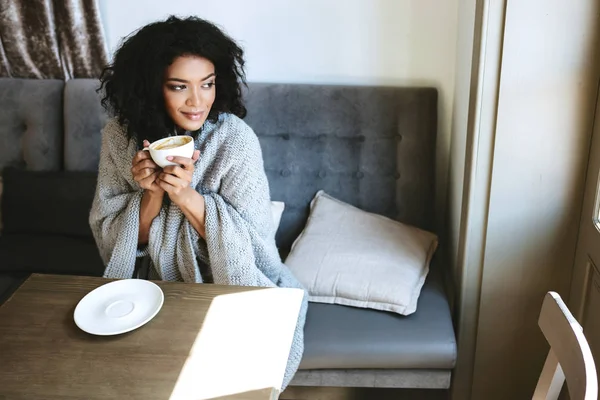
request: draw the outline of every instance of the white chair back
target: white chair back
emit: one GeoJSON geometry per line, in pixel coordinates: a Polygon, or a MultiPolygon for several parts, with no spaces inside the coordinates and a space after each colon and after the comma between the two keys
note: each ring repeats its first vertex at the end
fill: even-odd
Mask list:
{"type": "Polygon", "coordinates": [[[550,349],[532,400],[557,400],[566,377],[570,400],[598,400],[598,384],[595,365],[589,345],[585,337],[581,326],[573,316],[559,295],[554,292],[547,292],[542,307],[538,323],[541,330],[550,345],[550,349]]]}

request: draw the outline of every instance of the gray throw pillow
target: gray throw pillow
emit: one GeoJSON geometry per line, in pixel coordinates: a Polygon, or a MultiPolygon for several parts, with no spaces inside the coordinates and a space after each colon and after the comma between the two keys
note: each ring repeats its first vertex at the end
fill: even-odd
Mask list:
{"type": "Polygon", "coordinates": [[[310,215],[304,230],[294,243],[285,263],[309,292],[309,300],[313,302],[337,304],[388,311],[408,315],[416,311],[419,295],[429,270],[429,264],[438,244],[437,235],[376,214],[366,212],[336,199],[320,190],[311,203],[310,215]]]}

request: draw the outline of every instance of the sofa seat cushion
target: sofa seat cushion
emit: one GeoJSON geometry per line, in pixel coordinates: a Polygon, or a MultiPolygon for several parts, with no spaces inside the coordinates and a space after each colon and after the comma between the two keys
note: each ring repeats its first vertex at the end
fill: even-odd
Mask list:
{"type": "Polygon", "coordinates": [[[299,369],[450,369],[454,367],[456,355],[456,343],[449,305],[438,274],[432,272],[424,285],[419,299],[417,311],[409,316],[403,316],[395,313],[333,304],[309,303],[305,329],[305,352],[299,369]]]}
{"type": "Polygon", "coordinates": [[[26,273],[22,273],[6,274],[0,273],[0,305],[4,303],[18,288],[27,278],[30,275],[26,273]]]}
{"type": "Polygon", "coordinates": [[[13,168],[6,168],[3,172],[3,195],[2,202],[3,234],[43,234],[73,236],[92,239],[92,234],[88,220],[90,211],[96,188],[97,172],[74,172],[30,171],[13,168]]]}
{"type": "Polygon", "coordinates": [[[97,249],[95,242],[91,239],[53,235],[27,234],[8,234],[0,237],[0,273],[44,273],[101,276],[104,271],[104,266],[97,249]]]}

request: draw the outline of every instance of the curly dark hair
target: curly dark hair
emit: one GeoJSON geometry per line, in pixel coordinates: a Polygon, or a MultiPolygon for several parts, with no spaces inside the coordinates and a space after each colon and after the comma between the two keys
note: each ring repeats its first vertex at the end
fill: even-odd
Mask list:
{"type": "Polygon", "coordinates": [[[242,98],[242,85],[246,85],[244,66],[243,51],[235,42],[212,23],[196,17],[179,18],[171,15],[167,20],[152,23],[141,28],[126,38],[115,54],[113,62],[104,68],[100,78],[101,83],[98,92],[103,94],[102,105],[109,113],[117,117],[120,124],[125,127],[129,138],[137,141],[140,147],[144,138],[153,141],[163,137],[175,129],[174,123],[166,112],[162,89],[165,70],[179,56],[200,56],[214,63],[216,76],[216,97],[207,119],[215,123],[220,113],[227,112],[244,119],[246,111],[242,98]]]}

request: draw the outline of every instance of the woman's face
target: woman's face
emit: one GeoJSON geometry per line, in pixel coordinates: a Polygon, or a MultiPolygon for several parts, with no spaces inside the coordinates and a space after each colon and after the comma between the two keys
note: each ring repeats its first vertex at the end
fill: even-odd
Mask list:
{"type": "Polygon", "coordinates": [[[195,56],[180,56],[166,69],[163,87],[163,93],[167,112],[177,127],[189,131],[195,131],[201,128],[210,111],[216,95],[215,84],[216,75],[213,63],[207,59],[195,56]]]}

